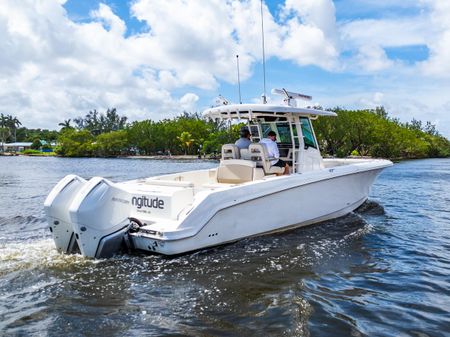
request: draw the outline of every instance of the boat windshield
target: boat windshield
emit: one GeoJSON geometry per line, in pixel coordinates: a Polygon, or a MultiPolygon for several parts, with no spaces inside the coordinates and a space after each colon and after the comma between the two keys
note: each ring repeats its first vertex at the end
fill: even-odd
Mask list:
{"type": "MultiPolygon", "coordinates": [[[[292,148],[292,136],[293,135],[296,149],[299,145],[299,140],[296,125],[292,124],[292,135],[291,132],[289,121],[261,121],[258,123],[250,126],[253,141],[257,142],[261,139],[266,137],[270,131],[274,131],[277,136],[277,142],[281,148],[287,149],[292,148]]],[[[317,149],[318,147],[314,134],[311,123],[308,117],[300,117],[300,121],[305,147],[311,147],[317,149]]]]}
{"type": "Polygon", "coordinates": [[[317,148],[317,146],[310,121],[308,118],[304,117],[300,117],[301,126],[303,135],[304,142],[306,147],[310,147],[317,148]]]}
{"type": "MultiPolygon", "coordinates": [[[[281,144],[292,145],[292,140],[291,133],[289,123],[284,121],[282,122],[269,122],[261,123],[261,128],[262,138],[267,137],[268,133],[272,131],[276,132],[277,136],[277,143],[281,144]]],[[[298,146],[297,130],[294,124],[292,125],[295,142],[295,145],[298,146]]]]}
{"type": "MultiPolygon", "coordinates": [[[[280,143],[283,143],[292,144],[292,140],[291,133],[289,125],[289,123],[285,122],[287,123],[278,123],[277,126],[278,133],[279,135],[280,143]]],[[[298,146],[298,142],[297,131],[294,123],[292,126],[295,141],[295,145],[298,146]]]]}

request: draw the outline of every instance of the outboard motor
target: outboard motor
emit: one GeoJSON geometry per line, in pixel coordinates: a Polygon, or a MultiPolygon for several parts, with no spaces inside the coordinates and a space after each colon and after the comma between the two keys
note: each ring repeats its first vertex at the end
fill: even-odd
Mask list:
{"type": "Polygon", "coordinates": [[[120,251],[124,243],[124,239],[127,235],[128,229],[130,222],[128,218],[130,211],[130,201],[129,194],[125,191],[117,187],[117,185],[101,177],[94,177],[86,184],[83,187],[73,200],[69,208],[70,217],[73,225],[75,236],[81,252],[83,256],[99,258],[109,257],[120,251]]]}
{"type": "Polygon", "coordinates": [[[87,182],[85,179],[75,175],[68,175],[60,180],[47,197],[44,203],[44,207],[50,231],[51,231],[57,250],[64,253],[79,253],[79,251],[69,213],[68,209],[73,200],[78,193],[87,182]]]}

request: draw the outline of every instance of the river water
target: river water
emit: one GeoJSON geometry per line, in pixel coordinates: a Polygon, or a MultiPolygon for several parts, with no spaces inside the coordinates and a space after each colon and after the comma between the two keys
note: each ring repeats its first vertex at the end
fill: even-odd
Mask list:
{"type": "Polygon", "coordinates": [[[181,162],[132,159],[81,159],[14,157],[0,157],[0,335],[9,336],[337,336],[450,336],[450,159],[436,159],[400,162],[384,171],[373,186],[369,201],[358,211],[340,219],[280,234],[248,239],[232,244],[174,258],[158,256],[125,255],[106,260],[90,260],[77,255],[67,256],[56,253],[44,216],[43,203],[51,188],[66,174],[74,173],[86,178],[101,176],[117,181],[193,169],[214,167],[216,163],[204,161],[181,162]]]}

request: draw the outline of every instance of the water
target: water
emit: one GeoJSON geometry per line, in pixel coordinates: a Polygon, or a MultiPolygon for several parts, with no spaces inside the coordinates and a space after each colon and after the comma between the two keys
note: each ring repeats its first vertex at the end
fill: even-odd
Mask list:
{"type": "Polygon", "coordinates": [[[55,250],[44,218],[43,203],[47,194],[60,178],[72,172],[86,178],[99,175],[117,181],[198,168],[209,168],[216,164],[211,162],[175,162],[129,159],[81,159],[0,157],[0,335],[11,336],[357,336],[450,336],[450,159],[438,159],[402,162],[384,171],[373,187],[369,202],[356,212],[340,219],[285,233],[243,240],[237,243],[175,258],[156,256],[121,256],[107,260],[90,260],[77,255],[60,255],[55,250]]]}

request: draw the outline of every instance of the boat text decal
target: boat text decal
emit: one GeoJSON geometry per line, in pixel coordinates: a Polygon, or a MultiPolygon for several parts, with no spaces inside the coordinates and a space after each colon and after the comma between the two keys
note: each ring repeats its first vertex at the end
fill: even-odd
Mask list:
{"type": "Polygon", "coordinates": [[[159,197],[153,198],[149,198],[145,196],[141,196],[143,197],[133,197],[132,200],[132,205],[137,206],[138,209],[141,209],[142,207],[164,209],[164,200],[157,198],[159,197]]]}

